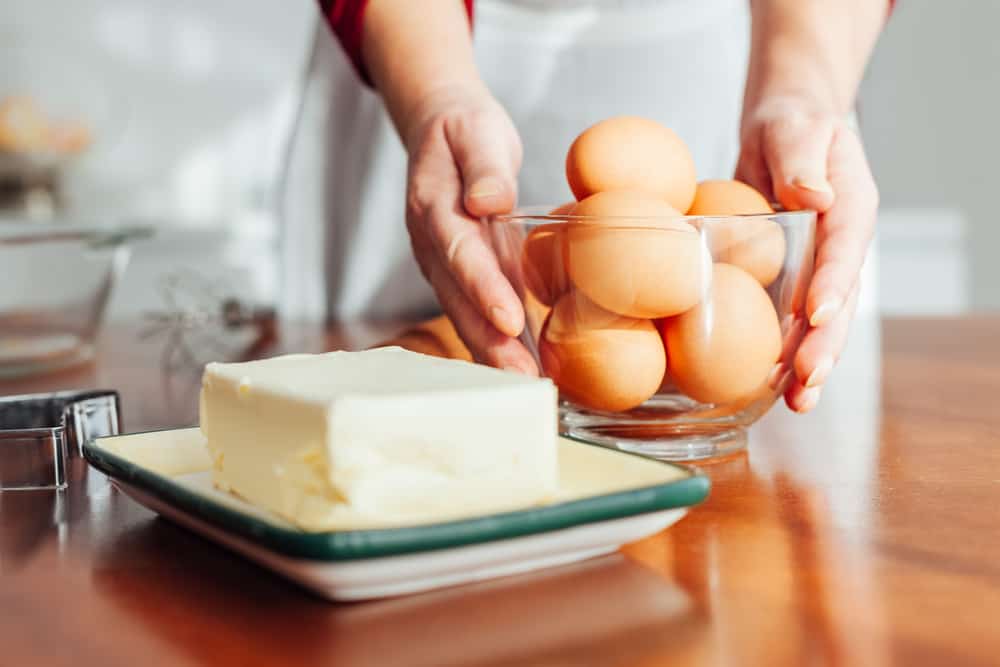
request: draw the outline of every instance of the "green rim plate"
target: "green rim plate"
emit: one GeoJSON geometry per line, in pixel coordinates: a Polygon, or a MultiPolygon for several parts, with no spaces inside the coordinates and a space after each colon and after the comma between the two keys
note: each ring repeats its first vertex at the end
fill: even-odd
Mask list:
{"type": "MultiPolygon", "coordinates": [[[[246,538],[274,552],[293,557],[322,561],[350,561],[453,548],[559,530],[575,526],[699,504],[709,495],[710,483],[707,477],[689,468],[665,462],[655,462],[682,470],[687,477],[672,482],[534,508],[433,524],[381,529],[322,532],[308,532],[276,525],[226,506],[104,449],[92,440],[83,445],[83,454],[88,462],[109,477],[131,485],[230,533],[246,538]]],[[[628,452],[615,452],[623,456],[639,456],[628,452]]]]}

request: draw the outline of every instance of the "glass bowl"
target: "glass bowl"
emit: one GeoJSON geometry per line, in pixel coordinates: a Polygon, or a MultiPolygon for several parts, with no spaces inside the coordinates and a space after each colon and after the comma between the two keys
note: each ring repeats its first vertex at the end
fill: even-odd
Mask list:
{"type": "Polygon", "coordinates": [[[527,321],[522,339],[544,375],[553,379],[560,391],[560,431],[568,437],[666,460],[698,460],[727,454],[746,447],[746,428],[762,416],[788,388],[794,356],[805,332],[804,300],[813,269],[816,214],[811,211],[778,212],[765,215],[666,218],[592,217],[551,214],[552,207],[523,208],[486,221],[501,267],[522,299],[527,321]]]}
{"type": "Polygon", "coordinates": [[[3,277],[0,283],[0,379],[38,374],[85,362],[92,358],[93,346],[111,291],[120,278],[128,260],[128,241],[151,234],[149,228],[110,228],[65,224],[29,223],[0,219],[0,264],[3,268],[3,277]]]}

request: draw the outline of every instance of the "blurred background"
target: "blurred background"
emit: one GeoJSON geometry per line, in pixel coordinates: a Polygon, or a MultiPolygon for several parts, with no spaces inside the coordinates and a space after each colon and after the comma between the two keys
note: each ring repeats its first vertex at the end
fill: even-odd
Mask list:
{"type": "MultiPolygon", "coordinates": [[[[0,106],[0,159],[0,218],[12,229],[42,223],[101,229],[138,227],[154,233],[132,243],[132,255],[112,296],[107,317],[123,320],[170,305],[170,285],[187,284],[189,292],[256,305],[273,305],[288,318],[323,317],[321,231],[295,224],[313,214],[322,195],[318,164],[337,157],[325,155],[319,133],[330,102],[318,71],[343,56],[321,24],[313,0],[257,3],[183,0],[6,0],[0,10],[0,106]],[[31,158],[13,158],[2,122],[30,128],[43,117],[31,158]]],[[[992,34],[1000,19],[1000,2],[909,0],[901,3],[881,41],[860,95],[860,121],[882,195],[878,244],[879,310],[885,314],[952,314],[1000,307],[1000,264],[992,257],[1000,236],[995,220],[994,159],[1000,148],[1000,135],[993,126],[1000,115],[1000,45],[992,34]]],[[[35,292],[54,288],[36,280],[23,284],[0,282],[0,307],[32,302],[35,292]]],[[[66,270],[53,272],[55,282],[73,282],[66,270]]],[[[61,266],[58,255],[43,260],[61,266]]]]}

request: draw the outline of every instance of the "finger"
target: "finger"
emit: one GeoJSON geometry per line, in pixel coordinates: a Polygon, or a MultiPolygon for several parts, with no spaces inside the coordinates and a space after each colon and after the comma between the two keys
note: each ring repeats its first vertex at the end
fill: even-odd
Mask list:
{"type": "Polygon", "coordinates": [[[467,217],[456,202],[451,208],[441,206],[431,209],[427,224],[442,263],[449,269],[459,287],[474,307],[500,331],[510,337],[519,336],[524,326],[524,314],[522,305],[509,281],[502,271],[487,235],[488,231],[485,225],[467,217]]]}
{"type": "Polygon", "coordinates": [[[793,380],[792,366],[794,362],[795,352],[802,341],[808,327],[807,323],[803,317],[796,315],[788,315],[782,324],[783,340],[781,353],[778,361],[772,369],[768,377],[768,385],[773,389],[783,391],[783,387],[791,375],[793,380]]]}
{"type": "Polygon", "coordinates": [[[437,261],[431,261],[428,270],[428,277],[441,304],[455,328],[476,361],[499,368],[534,375],[538,374],[537,365],[528,351],[520,341],[505,335],[479,314],[459,287],[450,272],[437,261]]]}
{"type": "Polygon", "coordinates": [[[828,378],[846,343],[850,327],[857,305],[860,283],[856,282],[849,295],[846,305],[831,322],[821,327],[810,329],[796,352],[794,365],[796,380],[806,388],[821,386],[828,378]]]}
{"type": "Polygon", "coordinates": [[[828,210],[833,203],[835,190],[828,178],[828,157],[835,128],[829,120],[822,118],[812,118],[803,113],[793,111],[767,123],[764,127],[762,140],[764,160],[767,165],[775,195],[780,203],[787,209],[812,209],[822,212],[828,210]]]}
{"type": "Polygon", "coordinates": [[[743,141],[736,169],[734,174],[734,178],[755,188],[771,202],[776,201],[769,173],[760,147],[762,130],[756,136],[743,141]]]}
{"type": "Polygon", "coordinates": [[[502,272],[486,235],[486,228],[462,210],[459,173],[441,128],[441,137],[421,148],[411,163],[407,208],[407,224],[418,262],[426,252],[436,255],[440,262],[453,272],[457,283],[474,307],[501,332],[512,337],[519,335],[524,325],[523,308],[509,281],[502,272]]]}
{"type": "Polygon", "coordinates": [[[794,411],[798,413],[807,413],[816,407],[821,395],[821,387],[814,387],[808,388],[798,382],[794,382],[790,388],[785,392],[785,401],[787,406],[794,411]]]}
{"type": "Polygon", "coordinates": [[[515,206],[517,194],[516,175],[521,159],[521,145],[516,133],[500,113],[484,113],[480,114],[470,114],[448,119],[445,124],[445,133],[463,182],[463,206],[470,215],[476,217],[508,212],[515,206]]]}
{"type": "Polygon", "coordinates": [[[837,194],[836,202],[822,217],[819,223],[816,266],[806,299],[806,307],[811,326],[821,326],[831,321],[843,307],[860,271],[873,233],[878,203],[878,193],[859,138],[847,127],[840,127],[836,132],[829,159],[829,176],[837,194]]]}

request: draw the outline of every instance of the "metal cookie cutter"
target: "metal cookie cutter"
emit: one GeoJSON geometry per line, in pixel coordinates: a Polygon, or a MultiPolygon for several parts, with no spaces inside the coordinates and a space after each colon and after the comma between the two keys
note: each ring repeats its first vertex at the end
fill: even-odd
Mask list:
{"type": "Polygon", "coordinates": [[[75,391],[0,397],[0,491],[39,489],[64,489],[67,484],[67,459],[81,455],[82,445],[89,439],[118,434],[121,429],[119,396],[116,391],[104,390],[75,391]]]}

